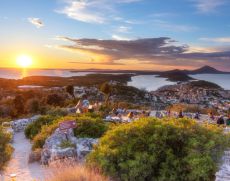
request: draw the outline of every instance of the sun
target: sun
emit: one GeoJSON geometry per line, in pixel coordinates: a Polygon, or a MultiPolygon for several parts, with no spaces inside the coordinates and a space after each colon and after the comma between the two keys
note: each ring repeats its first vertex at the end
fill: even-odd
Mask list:
{"type": "Polygon", "coordinates": [[[26,55],[21,55],[17,57],[16,60],[16,61],[18,65],[19,66],[23,68],[27,68],[31,66],[33,61],[32,62],[32,58],[30,56],[26,55]]]}

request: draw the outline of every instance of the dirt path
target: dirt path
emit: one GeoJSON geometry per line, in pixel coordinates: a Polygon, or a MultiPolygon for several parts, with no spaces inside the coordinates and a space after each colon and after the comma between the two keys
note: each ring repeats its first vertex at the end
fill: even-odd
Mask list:
{"type": "Polygon", "coordinates": [[[6,181],[11,180],[10,176],[14,174],[16,175],[15,180],[18,181],[43,181],[45,176],[49,173],[48,172],[49,168],[43,167],[38,163],[34,163],[30,164],[28,163],[28,159],[31,149],[31,143],[25,137],[23,132],[19,132],[21,133],[16,133],[14,136],[14,140],[13,145],[14,149],[15,149],[11,159],[8,164],[2,176],[0,176],[0,181],[6,181]]]}

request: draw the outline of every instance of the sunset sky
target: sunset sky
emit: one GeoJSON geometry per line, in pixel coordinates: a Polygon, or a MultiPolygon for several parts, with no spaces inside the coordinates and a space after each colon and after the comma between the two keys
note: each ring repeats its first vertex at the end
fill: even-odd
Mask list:
{"type": "Polygon", "coordinates": [[[16,61],[18,56],[25,55],[30,56],[33,60],[31,68],[51,68],[82,69],[86,68],[117,69],[136,69],[163,70],[177,68],[193,69],[205,65],[209,65],[224,70],[230,70],[230,0],[115,0],[1,0],[0,3],[0,67],[17,67],[16,61]]]}

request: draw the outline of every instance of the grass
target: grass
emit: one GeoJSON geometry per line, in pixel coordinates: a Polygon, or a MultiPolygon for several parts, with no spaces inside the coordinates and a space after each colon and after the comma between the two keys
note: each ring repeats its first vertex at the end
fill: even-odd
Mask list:
{"type": "Polygon", "coordinates": [[[76,165],[72,166],[66,166],[55,169],[54,170],[51,174],[50,178],[45,181],[109,181],[109,178],[106,177],[102,175],[97,171],[96,170],[92,170],[84,166],[80,165],[76,165]]]}

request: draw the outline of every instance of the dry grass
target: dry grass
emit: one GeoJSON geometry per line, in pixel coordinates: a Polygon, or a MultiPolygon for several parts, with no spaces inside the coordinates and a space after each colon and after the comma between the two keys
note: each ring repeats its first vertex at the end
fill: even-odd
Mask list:
{"type": "Polygon", "coordinates": [[[100,174],[98,171],[92,170],[81,165],[76,165],[72,166],[65,166],[64,168],[62,167],[55,169],[54,170],[49,179],[45,180],[48,181],[108,181],[110,180],[106,177],[100,174]]]}

